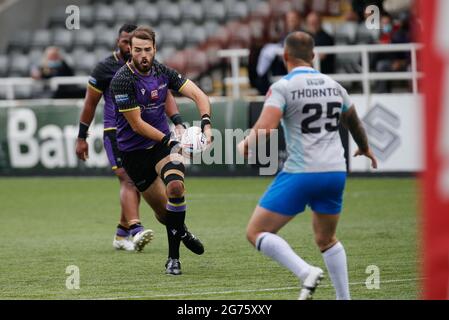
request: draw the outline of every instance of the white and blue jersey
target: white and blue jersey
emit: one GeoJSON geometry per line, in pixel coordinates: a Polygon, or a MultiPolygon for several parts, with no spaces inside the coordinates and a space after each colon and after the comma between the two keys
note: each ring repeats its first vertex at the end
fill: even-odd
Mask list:
{"type": "Polygon", "coordinates": [[[352,103],[346,90],[338,83],[329,77],[309,67],[297,67],[286,76],[272,85],[268,92],[264,107],[273,107],[281,109],[283,113],[281,122],[285,134],[288,156],[282,171],[276,178],[260,201],[259,205],[269,210],[284,214],[291,215],[304,211],[307,204],[316,212],[326,214],[336,214],[341,211],[342,199],[346,174],[346,165],[343,148],[338,129],[340,115],[351,107],[352,103]]]}

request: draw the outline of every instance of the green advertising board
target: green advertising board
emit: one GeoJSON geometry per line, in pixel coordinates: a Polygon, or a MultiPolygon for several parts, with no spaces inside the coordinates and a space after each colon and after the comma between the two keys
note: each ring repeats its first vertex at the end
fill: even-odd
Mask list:
{"type": "MultiPolygon", "coordinates": [[[[0,108],[0,175],[5,176],[64,175],[104,175],[111,174],[110,166],[103,147],[102,107],[97,108],[97,113],[89,131],[89,159],[85,163],[78,160],[74,151],[78,129],[78,120],[81,109],[75,103],[71,106],[63,105],[15,106],[0,108]]],[[[206,175],[223,175],[230,172],[246,172],[251,166],[236,164],[236,144],[242,137],[248,126],[248,103],[241,101],[235,101],[222,99],[218,101],[212,101],[212,118],[214,130],[217,130],[216,139],[207,159],[194,159],[193,162],[198,164],[187,164],[187,170],[193,174],[206,175]]],[[[199,125],[199,114],[194,104],[189,102],[178,103],[180,111],[187,125],[199,125]]]]}

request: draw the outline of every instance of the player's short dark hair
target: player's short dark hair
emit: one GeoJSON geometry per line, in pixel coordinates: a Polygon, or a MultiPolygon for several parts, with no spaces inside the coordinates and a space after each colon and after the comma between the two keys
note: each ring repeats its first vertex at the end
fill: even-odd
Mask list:
{"type": "Polygon", "coordinates": [[[122,32],[130,33],[137,29],[137,25],[125,23],[120,28],[118,32],[119,37],[120,36],[122,32]]]}
{"type": "Polygon", "coordinates": [[[139,26],[139,27],[135,29],[131,35],[130,40],[130,44],[132,47],[132,42],[133,38],[136,38],[144,40],[150,40],[154,43],[152,44],[155,45],[155,38],[156,36],[154,30],[147,26],[139,26]]]}
{"type": "Polygon", "coordinates": [[[306,62],[311,62],[313,59],[313,51],[315,43],[313,38],[309,33],[298,31],[296,31],[291,33],[286,37],[285,42],[285,49],[290,57],[296,59],[300,59],[306,62]]]}

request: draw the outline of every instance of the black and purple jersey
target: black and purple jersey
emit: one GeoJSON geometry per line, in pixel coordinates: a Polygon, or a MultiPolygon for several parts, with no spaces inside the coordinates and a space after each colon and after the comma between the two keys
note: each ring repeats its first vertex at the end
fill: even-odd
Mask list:
{"type": "Polygon", "coordinates": [[[127,121],[123,114],[125,112],[140,109],[142,119],[165,134],[170,133],[169,127],[165,113],[165,103],[168,90],[171,89],[180,92],[188,81],[174,70],[160,63],[155,60],[151,69],[149,75],[142,75],[129,63],[122,67],[116,74],[111,82],[111,88],[116,109],[117,139],[119,150],[124,152],[145,149],[152,146],[157,142],[135,133],[127,121]]]}
{"type": "Polygon", "coordinates": [[[90,76],[88,81],[88,85],[94,90],[102,94],[104,98],[104,130],[109,130],[116,129],[115,105],[114,105],[110,89],[110,84],[113,78],[116,73],[125,63],[125,61],[117,56],[116,52],[115,52],[97,64],[90,76]]]}

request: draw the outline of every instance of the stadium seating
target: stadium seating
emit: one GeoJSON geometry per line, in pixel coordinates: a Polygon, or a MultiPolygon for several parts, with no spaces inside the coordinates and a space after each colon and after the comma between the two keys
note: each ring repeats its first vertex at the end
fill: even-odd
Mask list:
{"type": "MultiPolygon", "coordinates": [[[[157,37],[158,59],[173,61],[170,57],[179,50],[202,46],[208,49],[198,55],[208,63],[219,63],[220,59],[212,56],[218,48],[235,47],[240,47],[248,45],[252,38],[259,38],[263,35],[258,28],[264,28],[261,20],[251,24],[239,24],[239,28],[231,26],[232,32],[226,27],[229,22],[238,20],[242,21],[251,15],[255,17],[267,17],[270,13],[269,3],[265,0],[189,0],[185,1],[175,0],[99,0],[80,6],[80,30],[71,31],[65,28],[65,20],[67,16],[63,6],[56,7],[49,15],[47,29],[31,30],[22,30],[9,42],[8,49],[9,56],[4,56],[0,62],[0,73],[4,76],[18,75],[27,76],[29,72],[28,66],[38,64],[46,47],[53,45],[60,47],[67,60],[74,67],[76,74],[85,74],[93,62],[110,53],[114,47],[118,28],[126,22],[149,25],[155,29],[157,37]],[[211,45],[204,45],[209,39],[211,45]],[[8,61],[12,61],[13,65],[9,66],[8,61]],[[28,62],[22,65],[18,62],[28,62]]],[[[205,65],[202,61],[199,65],[205,65]]]]}
{"type": "Polygon", "coordinates": [[[25,77],[29,75],[29,68],[31,64],[30,60],[26,54],[15,54],[11,56],[10,57],[10,63],[9,76],[12,77],[25,77]]]}
{"type": "MultiPolygon", "coordinates": [[[[69,64],[74,68],[76,76],[89,74],[96,62],[110,54],[115,46],[118,28],[125,22],[151,26],[155,30],[158,53],[156,57],[170,66],[195,76],[202,75],[207,68],[208,72],[219,69],[223,60],[217,57],[217,50],[228,48],[249,48],[256,42],[260,44],[271,41],[278,41],[279,34],[268,28],[276,19],[280,19],[290,10],[304,11],[311,6],[319,10],[324,10],[323,1],[311,2],[304,0],[104,0],[92,1],[80,6],[80,30],[66,30],[65,25],[66,14],[64,6],[57,6],[48,16],[47,27],[36,30],[21,30],[12,37],[4,54],[0,56],[0,77],[17,76],[29,76],[31,65],[38,65],[46,47],[54,45],[60,48],[69,64]]],[[[335,39],[336,45],[367,44],[374,43],[377,38],[376,31],[367,30],[364,24],[342,20],[338,22],[324,22],[323,28],[335,39]]],[[[344,72],[360,72],[360,54],[336,54],[338,70],[344,72]]],[[[26,96],[24,91],[21,96],[26,96]]]]}

